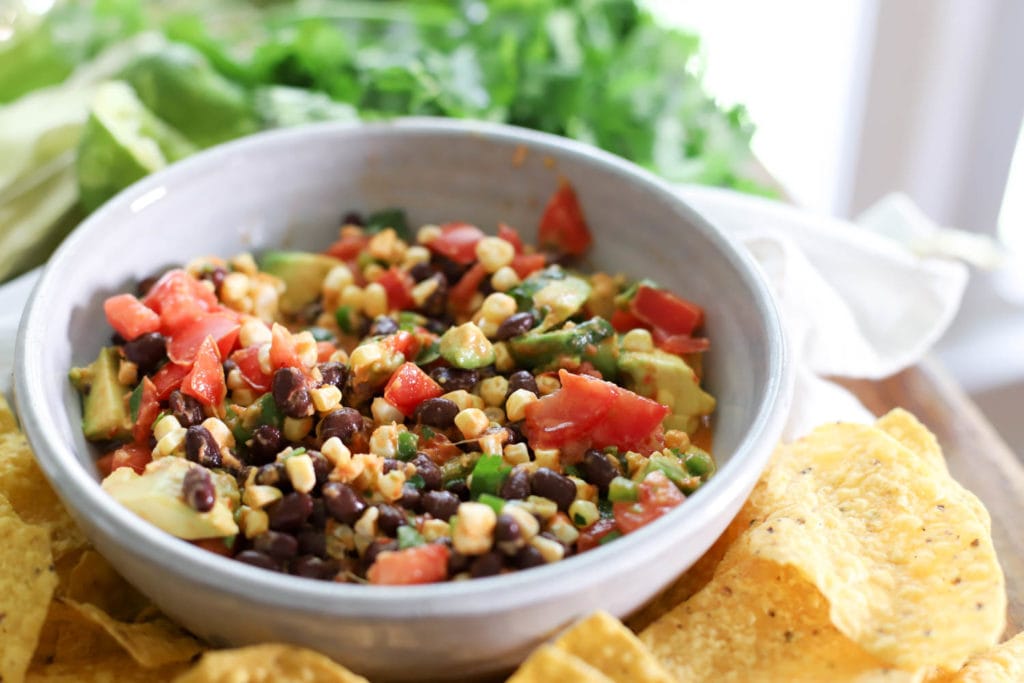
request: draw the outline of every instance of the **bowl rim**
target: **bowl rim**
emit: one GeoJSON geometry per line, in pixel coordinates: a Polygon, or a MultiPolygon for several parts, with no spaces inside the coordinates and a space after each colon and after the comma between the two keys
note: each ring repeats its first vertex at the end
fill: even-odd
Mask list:
{"type": "Polygon", "coordinates": [[[774,442],[781,433],[792,396],[795,370],[789,360],[786,338],[777,303],[753,257],[680,198],[670,183],[626,160],[579,141],[504,124],[425,117],[411,117],[371,123],[329,122],[263,132],[205,150],[137,181],[92,214],[67,237],[49,260],[29,299],[19,327],[15,357],[15,399],[20,419],[46,477],[75,514],[90,516],[91,521],[133,555],[189,581],[224,594],[288,610],[381,619],[469,615],[552,600],[572,587],[622,573],[659,552],[658,538],[675,525],[689,530],[677,532],[676,539],[691,536],[720,516],[729,503],[749,491],[767,464],[774,442]],[[533,569],[466,581],[406,586],[377,586],[322,582],[259,569],[201,549],[163,532],[154,533],[154,526],[125,509],[101,489],[95,478],[77,461],[72,448],[47,438],[48,427],[67,417],[51,412],[42,378],[42,343],[48,303],[61,295],[60,275],[115,212],[160,192],[200,170],[223,166],[235,156],[253,153],[263,147],[286,146],[303,139],[331,139],[351,135],[482,136],[506,143],[526,145],[533,151],[586,164],[659,193],[728,260],[753,295],[767,333],[769,375],[755,417],[727,463],[680,508],[605,547],[533,569]]]}

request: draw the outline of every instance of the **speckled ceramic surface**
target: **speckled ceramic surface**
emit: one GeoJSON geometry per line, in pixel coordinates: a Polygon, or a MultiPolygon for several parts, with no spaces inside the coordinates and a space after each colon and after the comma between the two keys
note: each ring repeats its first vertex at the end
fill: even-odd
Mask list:
{"type": "Polygon", "coordinates": [[[129,188],[81,225],[52,258],[29,303],[19,332],[14,385],[20,415],[45,473],[97,547],[135,585],[175,619],[213,644],[243,644],[270,639],[314,647],[378,681],[472,677],[509,668],[548,634],[579,615],[600,608],[625,616],[701,556],[736,513],[764,466],[784,422],[792,380],[775,307],[751,260],[676,197],[669,186],[625,161],[560,138],[494,125],[420,119],[365,126],[325,125],[263,134],[205,152],[129,188]],[[159,531],[120,507],[100,490],[90,448],[80,433],[80,403],[66,376],[71,365],[89,363],[110,334],[102,312],[102,299],[160,270],[203,254],[227,255],[274,246],[321,249],[332,240],[342,212],[404,206],[413,224],[466,219],[494,232],[500,219],[530,235],[560,176],[574,184],[597,243],[590,257],[594,267],[650,277],[705,306],[712,349],[706,358],[709,388],[718,399],[714,452],[720,468],[716,476],[676,511],[615,543],[553,565],[493,578],[418,587],[386,587],[323,583],[259,570],[203,551],[159,531]]]}

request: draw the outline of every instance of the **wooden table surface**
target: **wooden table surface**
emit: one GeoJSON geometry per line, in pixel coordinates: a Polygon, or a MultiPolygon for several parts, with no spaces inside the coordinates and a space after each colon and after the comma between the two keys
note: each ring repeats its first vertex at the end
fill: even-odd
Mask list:
{"type": "Polygon", "coordinates": [[[877,416],[898,405],[912,412],[935,433],[946,457],[951,473],[960,483],[978,496],[991,513],[993,540],[1006,577],[1008,600],[1007,637],[1024,630],[1024,486],[1024,465],[937,360],[929,358],[920,364],[882,381],[837,380],[853,392],[877,416]]]}

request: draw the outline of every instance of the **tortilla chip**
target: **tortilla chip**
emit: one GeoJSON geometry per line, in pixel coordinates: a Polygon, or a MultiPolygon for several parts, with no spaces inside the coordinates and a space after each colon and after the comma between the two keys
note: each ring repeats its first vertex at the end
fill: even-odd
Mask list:
{"type": "Polygon", "coordinates": [[[189,661],[206,649],[200,641],[163,617],[150,621],[138,623],[126,623],[118,621],[94,605],[65,600],[66,605],[76,611],[104,631],[135,659],[138,664],[146,668],[157,668],[168,664],[189,661]]]}
{"type": "Polygon", "coordinates": [[[931,665],[956,670],[971,656],[994,645],[1004,629],[1006,600],[1004,581],[987,528],[964,500],[971,496],[945,473],[918,457],[880,430],[864,425],[836,424],[823,427],[783,450],[785,454],[765,476],[767,497],[775,497],[774,511],[753,525],[737,543],[747,546],[744,553],[793,566],[829,599],[831,621],[842,632],[880,660],[908,670],[931,665]]]}
{"type": "Polygon", "coordinates": [[[147,669],[140,666],[125,652],[121,651],[111,655],[107,655],[72,664],[53,664],[31,667],[25,679],[26,683],[154,683],[164,681],[169,681],[187,669],[187,665],[183,664],[170,665],[159,669],[147,669]]]}
{"type": "Polygon", "coordinates": [[[810,681],[910,683],[923,680],[923,672],[904,672],[887,665],[849,640],[829,622],[829,602],[792,567],[781,566],[773,562],[748,557],[732,563],[691,599],[657,621],[641,634],[640,639],[672,674],[681,682],[713,681],[725,683],[810,681]]]}
{"type": "Polygon", "coordinates": [[[607,613],[599,611],[578,622],[556,640],[553,646],[577,657],[598,670],[616,683],[640,683],[644,682],[673,683],[673,679],[660,665],[634,634],[619,621],[607,613]]]}
{"type": "Polygon", "coordinates": [[[53,559],[58,561],[66,554],[86,546],[88,542],[65,509],[38,466],[25,436],[14,428],[14,419],[6,400],[0,394],[0,494],[6,497],[22,519],[27,523],[39,525],[46,528],[50,535],[53,559]]]}
{"type": "Polygon", "coordinates": [[[505,683],[548,683],[554,681],[572,681],[576,683],[613,683],[613,680],[581,659],[552,645],[541,645],[529,657],[505,683]]]}
{"type": "Polygon", "coordinates": [[[929,679],[929,683],[1019,683],[1024,680],[1024,633],[1020,633],[1011,639],[986,652],[971,658],[965,666],[958,672],[929,679]]]}
{"type": "Polygon", "coordinates": [[[33,660],[33,668],[54,664],[71,665],[86,663],[95,660],[124,654],[123,648],[101,629],[78,612],[58,600],[54,600],[50,604],[33,660]]]}
{"type": "Polygon", "coordinates": [[[0,494],[0,600],[0,681],[15,683],[21,681],[32,659],[57,581],[53,567],[47,530],[25,522],[16,514],[12,505],[0,494]]]}
{"type": "Polygon", "coordinates": [[[71,601],[93,605],[117,620],[124,622],[138,621],[140,616],[151,604],[147,599],[119,575],[107,561],[95,550],[89,549],[82,553],[76,564],[70,573],[63,594],[71,601]]]}
{"type": "Polygon", "coordinates": [[[318,683],[369,683],[366,679],[348,670],[316,652],[298,647],[280,644],[265,644],[235,649],[207,652],[192,669],[174,679],[174,683],[276,683],[280,681],[308,681],[318,683]]]}

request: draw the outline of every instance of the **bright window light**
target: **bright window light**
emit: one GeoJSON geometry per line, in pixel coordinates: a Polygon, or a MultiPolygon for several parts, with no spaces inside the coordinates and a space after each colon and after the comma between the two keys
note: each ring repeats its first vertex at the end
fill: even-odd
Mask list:
{"type": "Polygon", "coordinates": [[[1004,193],[998,221],[998,234],[1001,241],[1018,254],[1024,254],[1024,126],[1023,124],[1016,145],[1013,159],[1004,193]]]}

